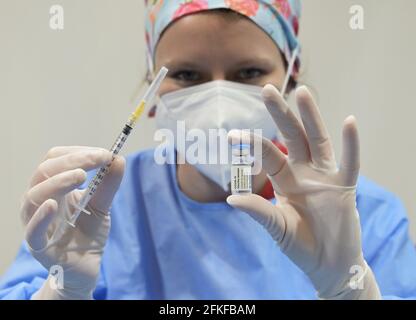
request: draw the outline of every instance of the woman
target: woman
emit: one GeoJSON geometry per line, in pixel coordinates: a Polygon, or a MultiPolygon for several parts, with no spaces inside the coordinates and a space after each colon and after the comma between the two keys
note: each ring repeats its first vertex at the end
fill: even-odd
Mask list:
{"type": "MultiPolygon", "coordinates": [[[[86,172],[110,162],[111,155],[104,150],[84,147],[56,147],[49,151],[32,178],[21,211],[26,228],[26,241],[9,271],[2,280],[0,296],[6,299],[311,299],[377,299],[390,296],[401,298],[416,297],[416,253],[408,235],[408,222],[402,205],[395,197],[359,175],[359,144],[355,118],[349,117],[344,122],[342,161],[337,168],[331,143],[315,102],[305,87],[296,89],[296,99],[301,117],[300,121],[291,112],[278,89],[282,88],[288,64],[297,45],[299,2],[295,0],[222,0],[168,1],[147,1],[147,37],[150,75],[164,65],[171,70],[160,91],[161,98],[156,109],[156,118],[159,128],[169,128],[185,119],[185,134],[192,128],[263,129],[263,137],[232,131],[230,137],[243,135],[243,139],[262,143],[262,171],[253,178],[253,195],[230,196],[227,166],[191,165],[185,155],[185,163],[159,165],[155,160],[154,150],[148,150],[129,156],[126,163],[118,157],[88,207],[91,215],[82,214],[73,229],[59,218],[70,215],[81,194],[77,189],[86,179],[86,172]],[[62,286],[56,284],[47,270],[61,270],[64,276],[62,286]],[[287,154],[270,129],[270,118],[280,131],[287,154]],[[253,88],[258,88],[259,95],[248,94],[253,88]],[[108,211],[111,204],[111,230],[108,211]],[[236,104],[243,111],[234,112],[236,104]]],[[[297,60],[289,89],[293,89],[296,84],[299,65],[297,60]]],[[[177,158],[184,154],[176,147],[177,158]]]]}

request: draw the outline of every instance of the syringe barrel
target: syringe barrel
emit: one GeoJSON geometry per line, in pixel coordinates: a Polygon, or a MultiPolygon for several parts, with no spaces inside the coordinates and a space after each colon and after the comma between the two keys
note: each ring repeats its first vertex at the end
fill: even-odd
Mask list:
{"type": "Polygon", "coordinates": [[[94,177],[89,184],[86,191],[79,204],[79,209],[84,209],[95,193],[98,187],[101,183],[105,176],[108,172],[116,156],[120,151],[132,129],[132,128],[127,125],[125,126],[113,145],[110,150],[113,155],[111,162],[104,166],[100,168],[94,177]]]}
{"type": "Polygon", "coordinates": [[[140,116],[144,109],[145,104],[149,102],[153,99],[163,80],[169,71],[166,67],[162,67],[145,94],[140,105],[132,115],[117,138],[110,150],[113,156],[111,162],[105,166],[100,168],[95,176],[88,186],[70,222],[70,224],[74,226],[77,219],[81,211],[84,211],[88,203],[91,199],[110,168],[112,163],[126,141],[138,117],[140,116]]]}
{"type": "Polygon", "coordinates": [[[147,90],[143,98],[143,100],[147,103],[148,103],[153,99],[156,94],[156,93],[159,88],[161,83],[167,74],[168,73],[168,69],[166,67],[162,67],[158,73],[154,80],[150,86],[147,90]]]}

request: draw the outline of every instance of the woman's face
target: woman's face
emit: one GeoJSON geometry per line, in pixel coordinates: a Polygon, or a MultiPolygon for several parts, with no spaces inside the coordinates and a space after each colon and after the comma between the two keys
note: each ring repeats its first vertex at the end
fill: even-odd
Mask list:
{"type": "Polygon", "coordinates": [[[155,66],[157,71],[162,66],[166,66],[170,71],[160,90],[160,95],[194,85],[216,80],[225,80],[261,86],[271,83],[280,88],[283,83],[285,75],[285,65],[281,53],[271,38],[259,27],[245,17],[228,19],[225,15],[212,12],[203,12],[186,16],[173,23],[163,34],[157,46],[155,56],[155,66]]]}

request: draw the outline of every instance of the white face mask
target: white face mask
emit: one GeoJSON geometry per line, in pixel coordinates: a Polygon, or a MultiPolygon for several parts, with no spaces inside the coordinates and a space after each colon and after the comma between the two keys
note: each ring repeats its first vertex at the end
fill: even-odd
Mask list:
{"type": "MultiPolygon", "coordinates": [[[[210,129],[224,129],[228,132],[233,129],[262,129],[262,135],[270,140],[277,136],[277,128],[266,108],[261,97],[262,87],[221,80],[217,80],[183,89],[163,95],[157,105],[156,116],[156,121],[158,129],[169,129],[175,137],[175,141],[178,145],[177,136],[186,137],[188,132],[193,129],[198,129],[203,131],[208,138],[210,129]],[[178,121],[185,121],[185,126],[181,128],[177,125],[178,121]],[[177,132],[181,130],[186,132],[177,132]]],[[[228,192],[231,179],[231,163],[222,164],[217,160],[217,164],[194,164],[199,171],[228,192]]],[[[211,152],[210,157],[218,158],[214,153],[218,152],[218,147],[210,147],[207,143],[207,152],[211,152]]],[[[186,158],[186,153],[181,155],[186,158]]]]}

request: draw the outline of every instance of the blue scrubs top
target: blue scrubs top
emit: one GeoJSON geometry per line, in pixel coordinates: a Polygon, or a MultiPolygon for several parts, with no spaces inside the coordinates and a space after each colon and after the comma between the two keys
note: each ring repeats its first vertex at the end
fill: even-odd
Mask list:
{"type": "MultiPolygon", "coordinates": [[[[279,249],[267,232],[247,215],[231,207],[226,203],[199,203],[190,199],[178,189],[175,165],[157,165],[153,159],[153,150],[147,150],[127,157],[127,168],[120,188],[115,197],[111,210],[112,226],[103,257],[98,283],[93,297],[97,299],[316,299],[316,294],[310,281],[279,249]]],[[[416,298],[416,251],[408,232],[408,221],[403,205],[394,195],[384,190],[365,178],[360,176],[357,193],[357,203],[361,221],[364,256],[374,272],[384,298],[416,298]]],[[[48,273],[30,254],[23,243],[13,264],[0,281],[0,299],[29,299],[40,287],[48,273]]]]}

